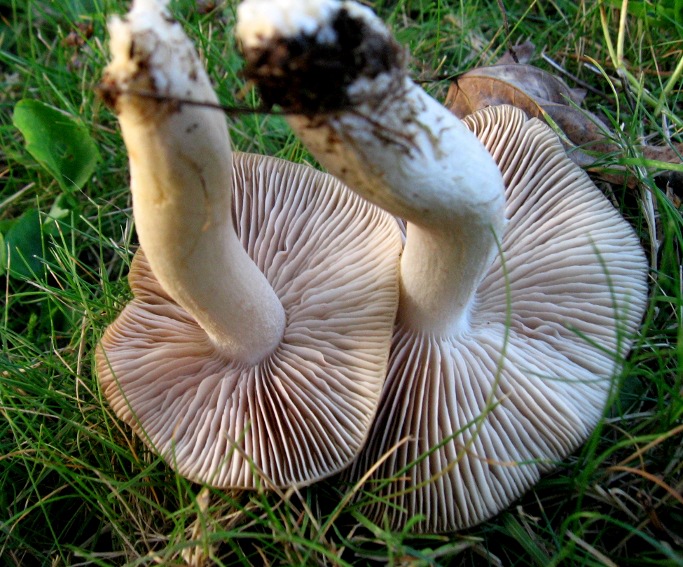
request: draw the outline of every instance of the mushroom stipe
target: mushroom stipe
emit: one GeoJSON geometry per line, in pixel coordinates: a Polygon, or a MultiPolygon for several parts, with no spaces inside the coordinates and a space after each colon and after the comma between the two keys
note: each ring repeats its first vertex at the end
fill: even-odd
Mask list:
{"type": "Polygon", "coordinates": [[[245,488],[303,486],[347,468],[366,439],[383,385],[398,297],[398,263],[402,237],[394,218],[355,195],[331,176],[305,166],[263,156],[232,154],[225,118],[215,107],[218,101],[195,50],[179,24],[171,19],[162,0],[136,0],[127,18],[110,21],[112,59],[102,82],[109,88],[129,155],[135,224],[142,250],[135,255],[129,278],[134,298],[105,333],[95,355],[99,382],[115,413],[183,476],[218,487],[245,488]],[[178,99],[210,102],[211,107],[179,103],[178,99]],[[137,90],[155,93],[154,97],[135,96],[137,90]]]}
{"type": "Polygon", "coordinates": [[[647,300],[647,263],[636,234],[584,173],[568,159],[556,135],[546,125],[511,107],[492,107],[468,117],[465,125],[409,79],[404,58],[385,59],[385,52],[398,52],[394,39],[370,9],[346,0],[247,0],[239,6],[237,30],[252,79],[265,90],[267,102],[280,104],[285,112],[303,110],[286,119],[321,164],[359,194],[407,222],[400,277],[401,296],[385,388],[368,443],[345,476],[354,483],[374,470],[366,487],[365,511],[378,525],[423,532],[447,532],[471,526],[500,512],[585,439],[602,415],[623,359],[636,335],[647,300]],[[326,88],[309,75],[313,66],[289,62],[309,61],[301,46],[308,47],[314,59],[318,52],[331,54],[351,36],[355,46],[339,62],[355,67],[339,75],[351,79],[336,96],[345,106],[333,110],[326,88]],[[393,63],[375,74],[363,72],[372,57],[393,63]],[[327,113],[310,115],[310,101],[315,101],[318,88],[327,113]],[[305,90],[281,94],[275,83],[305,90]],[[343,34],[334,22],[345,13],[343,34]],[[282,50],[288,45],[296,46],[290,56],[282,50]]]}

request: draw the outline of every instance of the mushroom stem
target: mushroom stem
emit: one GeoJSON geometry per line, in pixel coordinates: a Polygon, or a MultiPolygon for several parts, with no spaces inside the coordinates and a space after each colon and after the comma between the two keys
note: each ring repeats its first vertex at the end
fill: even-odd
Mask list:
{"type": "Polygon", "coordinates": [[[278,103],[291,112],[290,125],[323,166],[364,197],[388,211],[408,221],[406,245],[401,262],[401,296],[399,320],[410,327],[437,334],[465,331],[476,289],[496,255],[505,223],[504,185],[498,167],[479,140],[459,120],[409,79],[405,68],[403,51],[376,16],[369,10],[352,3],[326,0],[277,1],[249,0],[240,6],[237,33],[242,42],[247,65],[245,73],[259,85],[266,103],[278,103]],[[332,54],[347,58],[343,69],[334,69],[323,78],[332,54]],[[296,46],[286,58],[280,55],[290,47],[296,46]]]}
{"type": "Polygon", "coordinates": [[[154,274],[166,292],[192,316],[206,332],[209,340],[227,357],[248,364],[256,363],[271,354],[279,344],[284,333],[285,313],[280,301],[267,280],[247,254],[234,230],[231,212],[232,158],[229,136],[224,118],[215,110],[173,102],[174,98],[217,101],[209,80],[192,45],[166,11],[165,1],[137,0],[126,18],[110,22],[112,61],[106,70],[103,82],[110,92],[119,92],[109,100],[116,110],[129,155],[135,222],[140,242],[154,274]],[[165,101],[125,94],[136,90],[149,91],[169,99],[165,101]]]}
{"type": "Polygon", "coordinates": [[[346,478],[363,482],[375,496],[366,500],[362,511],[377,524],[399,530],[448,532],[483,521],[516,499],[546,471],[577,447],[603,414],[621,355],[628,350],[646,305],[646,266],[637,236],[585,174],[568,159],[556,135],[546,125],[509,106],[488,108],[465,119],[483,145],[406,77],[402,52],[379,21],[364,7],[336,0],[248,0],[238,15],[249,77],[257,83],[267,104],[277,103],[298,116],[290,122],[320,162],[373,202],[409,221],[401,272],[402,292],[399,323],[395,326],[387,377],[370,437],[346,478]],[[498,240],[508,262],[497,256],[498,240]]]}

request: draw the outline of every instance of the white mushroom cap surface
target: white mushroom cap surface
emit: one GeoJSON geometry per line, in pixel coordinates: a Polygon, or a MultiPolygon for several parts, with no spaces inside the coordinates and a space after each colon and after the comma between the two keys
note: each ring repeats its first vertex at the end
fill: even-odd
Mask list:
{"type": "Polygon", "coordinates": [[[289,124],[321,163],[359,194],[407,222],[405,247],[401,260],[401,297],[386,384],[369,440],[346,477],[355,482],[374,471],[365,487],[370,496],[365,510],[380,526],[426,532],[446,532],[472,526],[505,508],[587,438],[604,412],[616,376],[636,334],[646,303],[647,262],[635,232],[587,176],[568,159],[555,134],[544,124],[511,107],[491,108],[473,115],[464,124],[409,79],[402,50],[368,9],[357,9],[352,1],[327,0],[315,26],[310,21],[309,0],[270,0],[266,11],[263,0],[246,0],[238,14],[246,19],[238,26],[246,61],[245,74],[258,85],[267,104],[277,104],[290,114],[289,124]],[[279,10],[295,2],[308,16],[298,29],[291,14],[284,25],[279,10]],[[321,70],[336,69],[333,88],[319,80],[321,70]],[[271,18],[273,25],[248,21],[253,18],[271,18]],[[246,9],[257,2],[260,10],[246,9]]]}
{"type": "Polygon", "coordinates": [[[176,98],[215,102],[209,80],[189,40],[165,10],[165,2],[137,0],[129,14],[111,24],[113,60],[104,78],[118,115],[131,164],[134,213],[142,248],[135,256],[129,278],[134,297],[105,333],[95,355],[99,383],[114,412],[183,476],[218,487],[248,488],[304,485],[348,467],[365,441],[383,385],[398,297],[398,264],[402,236],[394,218],[354,194],[334,178],[311,168],[261,156],[231,153],[225,118],[219,110],[177,102],[176,98]],[[136,96],[138,89],[151,91],[156,97],[136,96]],[[258,344],[263,333],[270,334],[265,345],[258,344]]]}

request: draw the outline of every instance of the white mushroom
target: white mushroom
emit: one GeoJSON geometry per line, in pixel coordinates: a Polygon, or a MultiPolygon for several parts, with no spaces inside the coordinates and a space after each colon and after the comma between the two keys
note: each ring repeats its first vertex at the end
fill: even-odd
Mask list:
{"type": "Polygon", "coordinates": [[[260,156],[232,155],[224,116],[214,109],[175,102],[179,98],[215,103],[216,98],[191,42],[166,11],[164,1],[137,0],[128,16],[110,23],[112,61],[105,73],[104,86],[117,113],[130,159],[135,222],[142,248],[132,264],[130,281],[135,297],[107,330],[96,354],[100,385],[115,412],[184,476],[220,487],[255,488],[267,481],[279,486],[303,485],[347,467],[366,439],[383,384],[398,296],[398,260],[402,238],[394,219],[352,193],[332,177],[306,167],[260,156]],[[142,90],[153,93],[157,98],[135,96],[142,90]]]}
{"type": "Polygon", "coordinates": [[[265,101],[295,114],[288,122],[322,164],[364,197],[408,221],[405,249],[401,261],[401,298],[387,381],[370,440],[350,473],[356,481],[387,452],[394,451],[375,471],[368,487],[377,497],[365,509],[377,520],[402,529],[415,514],[424,516],[411,529],[444,532],[480,523],[511,503],[587,437],[603,413],[616,374],[638,328],[646,301],[646,260],[635,233],[589,179],[567,159],[556,136],[544,124],[511,107],[492,108],[472,116],[464,125],[408,78],[402,50],[369,9],[336,0],[248,0],[239,7],[238,31],[247,62],[245,74],[259,85],[265,101]],[[319,77],[331,68],[331,85],[319,77]],[[297,29],[297,14],[306,14],[297,29]]]}

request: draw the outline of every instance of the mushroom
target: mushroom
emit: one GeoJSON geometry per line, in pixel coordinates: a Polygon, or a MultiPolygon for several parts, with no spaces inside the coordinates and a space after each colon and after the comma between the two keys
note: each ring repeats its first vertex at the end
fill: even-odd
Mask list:
{"type": "Polygon", "coordinates": [[[646,304],[646,260],[636,234],[587,176],[567,158],[558,139],[546,125],[509,106],[485,109],[461,122],[408,78],[404,52],[369,8],[336,0],[248,0],[239,6],[237,32],[246,61],[245,74],[259,86],[264,101],[292,113],[289,124],[324,166],[364,197],[408,222],[400,275],[400,301],[385,387],[370,438],[347,477],[355,481],[370,475],[365,511],[382,525],[425,532],[447,532],[475,525],[506,507],[585,440],[603,414],[623,359],[634,339],[646,304]]]}
{"type": "Polygon", "coordinates": [[[400,231],[394,218],[364,201],[327,174],[278,159],[232,153],[223,113],[206,106],[188,104],[177,99],[214,103],[218,102],[191,42],[166,11],[166,2],[136,0],[128,16],[110,22],[112,60],[105,72],[102,86],[118,115],[130,162],[134,217],[141,245],[128,275],[134,297],[103,336],[95,357],[100,386],[116,414],[183,476],[218,487],[246,488],[303,485],[338,471],[349,464],[366,439],[384,380],[398,296],[398,259],[402,245],[400,231]]]}

